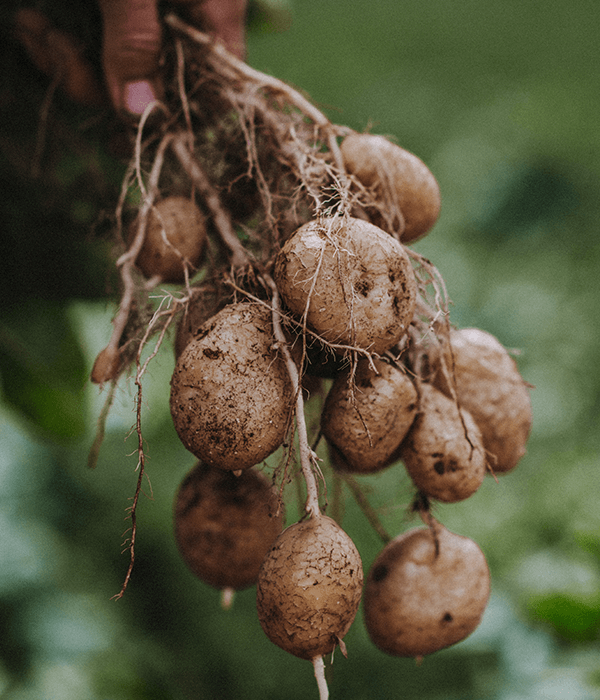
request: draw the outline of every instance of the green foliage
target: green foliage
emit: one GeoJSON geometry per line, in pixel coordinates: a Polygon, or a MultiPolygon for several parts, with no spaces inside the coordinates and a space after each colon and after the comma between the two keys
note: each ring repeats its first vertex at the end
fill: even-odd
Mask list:
{"type": "Polygon", "coordinates": [[[82,409],[83,389],[87,376],[87,371],[80,345],[62,305],[38,299],[31,299],[21,304],[0,323],[0,374],[4,401],[29,419],[33,427],[54,438],[71,438],[81,436],[86,428],[87,415],[82,409]]]}
{"type": "Polygon", "coordinates": [[[549,623],[556,632],[562,639],[578,642],[587,642],[596,640],[600,629],[600,596],[594,596],[587,600],[564,593],[557,592],[546,595],[538,595],[530,598],[527,605],[529,613],[534,620],[549,623]]]}

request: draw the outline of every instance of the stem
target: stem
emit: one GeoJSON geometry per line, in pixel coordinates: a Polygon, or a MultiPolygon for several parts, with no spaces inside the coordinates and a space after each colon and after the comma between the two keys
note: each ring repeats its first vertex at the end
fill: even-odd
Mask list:
{"type": "Polygon", "coordinates": [[[317,459],[315,453],[310,449],[304,411],[304,402],[298,369],[290,353],[286,339],[281,326],[279,293],[273,280],[268,274],[263,273],[263,277],[273,294],[272,307],[273,328],[276,341],[283,354],[288,372],[296,398],[296,418],[301,467],[307,489],[307,498],[305,509],[312,517],[317,518],[321,516],[318,498],[318,488],[315,476],[312,469],[311,463],[317,459]]]}
{"type": "Polygon", "coordinates": [[[322,656],[318,656],[312,659],[315,677],[317,681],[319,692],[319,696],[320,700],[328,700],[329,696],[329,693],[325,676],[325,671],[323,658],[322,656]]]}
{"type": "Polygon", "coordinates": [[[249,256],[238,238],[228,215],[221,205],[218,195],[210,183],[208,178],[192,155],[187,145],[188,139],[188,134],[181,134],[172,141],[172,148],[180,163],[202,196],[213,217],[214,223],[223,241],[231,252],[232,256],[231,264],[235,268],[241,267],[249,263],[249,256]]]}
{"type": "Polygon", "coordinates": [[[251,67],[228,51],[223,44],[215,41],[213,37],[190,26],[173,14],[167,14],[164,21],[174,29],[186,35],[198,44],[211,47],[213,56],[218,58],[240,76],[274,92],[282,94],[295,106],[319,126],[331,126],[329,119],[300,93],[292,88],[284,82],[274,77],[257,70],[251,67]]]}
{"type": "Polygon", "coordinates": [[[355,500],[369,522],[381,539],[384,544],[390,542],[392,538],[381,522],[375,510],[371,505],[362,491],[360,486],[351,475],[340,470],[336,472],[344,481],[350,489],[355,500]]]}
{"type": "MultiPolygon", "coordinates": [[[[342,186],[342,190],[347,194],[347,183],[346,172],[341,152],[336,140],[335,128],[331,121],[321,111],[299,92],[283,81],[253,68],[228,51],[222,43],[215,41],[213,37],[187,24],[175,15],[170,13],[166,15],[165,22],[174,29],[184,34],[197,43],[206,46],[211,46],[212,54],[209,59],[217,59],[239,77],[243,77],[255,84],[260,88],[265,88],[276,94],[282,95],[287,101],[315,123],[319,128],[324,128],[328,136],[328,144],[338,171],[342,186]]],[[[343,207],[347,208],[346,200],[343,207]]]]}

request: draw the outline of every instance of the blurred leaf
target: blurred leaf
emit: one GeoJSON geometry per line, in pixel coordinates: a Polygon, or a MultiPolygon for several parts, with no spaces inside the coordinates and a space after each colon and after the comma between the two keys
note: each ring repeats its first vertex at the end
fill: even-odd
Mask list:
{"type": "Polygon", "coordinates": [[[86,377],[86,368],[82,351],[62,305],[40,300],[29,300],[0,322],[0,378],[5,401],[29,419],[42,431],[58,438],[73,438],[85,432],[87,418],[83,400],[83,388],[86,377]]]}
{"type": "Polygon", "coordinates": [[[546,595],[530,597],[527,606],[531,616],[535,620],[548,623],[553,627],[557,634],[567,640],[578,642],[584,642],[596,639],[600,630],[600,597],[586,599],[572,596],[567,593],[557,592],[546,595]]]}
{"type": "Polygon", "coordinates": [[[574,538],[581,549],[591,554],[595,558],[597,566],[600,568],[600,535],[596,532],[580,531],[574,533],[574,538]]]}

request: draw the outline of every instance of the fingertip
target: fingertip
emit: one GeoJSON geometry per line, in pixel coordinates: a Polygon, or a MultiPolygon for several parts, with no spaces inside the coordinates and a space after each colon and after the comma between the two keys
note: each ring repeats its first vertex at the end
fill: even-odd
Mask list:
{"type": "Polygon", "coordinates": [[[141,116],[151,103],[157,101],[157,91],[154,85],[148,80],[143,79],[141,80],[133,80],[126,83],[123,90],[123,101],[122,105],[117,105],[118,109],[120,107],[128,113],[135,116],[141,116]]]}

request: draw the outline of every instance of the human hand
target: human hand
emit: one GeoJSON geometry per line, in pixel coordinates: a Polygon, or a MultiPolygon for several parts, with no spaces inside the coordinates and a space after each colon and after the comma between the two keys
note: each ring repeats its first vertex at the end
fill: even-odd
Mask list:
{"type": "MultiPolygon", "coordinates": [[[[108,100],[118,112],[139,116],[152,101],[162,98],[163,89],[159,76],[159,58],[162,41],[162,33],[156,0],[99,0],[103,21],[103,42],[102,61],[104,85],[99,82],[93,67],[85,57],[83,49],[73,37],[53,27],[43,14],[31,8],[19,10],[15,19],[19,37],[36,66],[56,79],[71,98],[85,104],[100,104],[108,100]]],[[[245,20],[247,0],[176,0],[190,21],[223,42],[230,51],[242,59],[245,53],[245,20]]]]}

